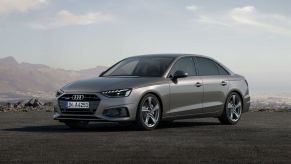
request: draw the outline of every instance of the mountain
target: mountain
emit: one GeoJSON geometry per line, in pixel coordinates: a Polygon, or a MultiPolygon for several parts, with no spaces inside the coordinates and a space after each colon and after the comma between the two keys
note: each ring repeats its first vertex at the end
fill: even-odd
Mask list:
{"type": "Polygon", "coordinates": [[[103,71],[108,67],[98,66],[94,68],[90,69],[83,70],[77,71],[53,68],[45,65],[39,64],[22,63],[18,63],[13,57],[7,57],[0,59],[0,100],[12,98],[16,98],[36,96],[47,97],[52,97],[57,89],[69,82],[77,80],[95,77],[99,75],[103,71]]]}

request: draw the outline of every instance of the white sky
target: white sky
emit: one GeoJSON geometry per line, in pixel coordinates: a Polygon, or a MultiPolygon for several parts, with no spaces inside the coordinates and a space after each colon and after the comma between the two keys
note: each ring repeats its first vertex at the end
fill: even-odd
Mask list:
{"type": "Polygon", "coordinates": [[[19,61],[33,63],[45,64],[54,67],[77,70],[94,67],[98,65],[110,66],[123,58],[134,55],[153,53],[190,53],[207,55],[215,58],[226,65],[235,72],[245,75],[257,89],[285,90],[287,88],[291,89],[290,77],[291,73],[291,1],[285,0],[278,1],[274,0],[222,0],[218,1],[202,0],[92,0],[85,1],[77,0],[0,0],[0,57],[13,56],[19,61]]]}

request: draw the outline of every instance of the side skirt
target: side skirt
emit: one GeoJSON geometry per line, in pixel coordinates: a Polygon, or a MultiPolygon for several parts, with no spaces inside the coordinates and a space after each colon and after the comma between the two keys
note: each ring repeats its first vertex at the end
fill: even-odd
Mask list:
{"type": "Polygon", "coordinates": [[[222,113],[220,112],[215,112],[211,113],[201,113],[189,115],[180,115],[167,117],[163,117],[162,120],[177,120],[182,119],[197,118],[202,118],[213,117],[217,117],[221,116],[222,113]]]}

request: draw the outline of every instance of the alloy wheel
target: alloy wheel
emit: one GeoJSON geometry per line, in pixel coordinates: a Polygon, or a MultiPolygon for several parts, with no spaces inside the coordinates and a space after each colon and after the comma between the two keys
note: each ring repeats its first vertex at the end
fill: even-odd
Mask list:
{"type": "Polygon", "coordinates": [[[233,94],[228,100],[227,107],[228,113],[228,117],[231,121],[236,122],[240,119],[241,114],[242,110],[242,102],[240,97],[237,96],[239,95],[233,94]]]}
{"type": "Polygon", "coordinates": [[[149,96],[143,102],[141,106],[142,118],[143,123],[148,127],[150,128],[156,126],[160,118],[160,106],[159,102],[155,97],[149,96]]]}

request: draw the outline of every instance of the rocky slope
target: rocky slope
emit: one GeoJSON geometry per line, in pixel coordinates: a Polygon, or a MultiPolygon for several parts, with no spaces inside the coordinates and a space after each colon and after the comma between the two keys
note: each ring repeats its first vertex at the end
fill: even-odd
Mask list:
{"type": "Polygon", "coordinates": [[[100,66],[90,69],[77,71],[60,69],[52,68],[48,66],[39,64],[19,63],[12,57],[8,57],[0,59],[0,100],[3,100],[11,98],[18,98],[30,96],[43,97],[51,97],[58,88],[62,86],[68,82],[80,79],[95,77],[99,75],[103,71],[107,68],[106,67],[100,66]]]}

